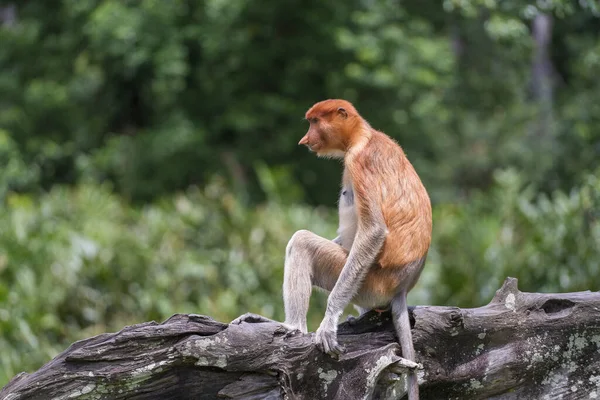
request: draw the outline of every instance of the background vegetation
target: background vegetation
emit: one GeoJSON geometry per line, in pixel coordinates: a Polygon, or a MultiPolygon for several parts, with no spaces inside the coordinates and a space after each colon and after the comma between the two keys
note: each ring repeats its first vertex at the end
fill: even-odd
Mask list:
{"type": "MultiPolygon", "coordinates": [[[[600,9],[595,1],[395,0],[349,0],[345,2],[241,0],[73,0],[17,1],[0,1],[0,358],[0,387],[19,371],[36,369],[75,340],[147,320],[161,321],[176,312],[205,314],[226,322],[247,311],[282,320],[282,262],[286,243],[295,230],[306,228],[334,238],[340,163],[315,158],[296,144],[307,128],[302,115],[313,102],[338,96],[350,100],[371,123],[399,141],[425,182],[434,204],[434,240],[424,275],[410,297],[413,303],[471,307],[487,303],[507,275],[518,277],[522,289],[530,291],[600,290],[600,79],[600,9]]],[[[325,295],[315,293],[309,328],[315,330],[322,315],[325,295]]]]}

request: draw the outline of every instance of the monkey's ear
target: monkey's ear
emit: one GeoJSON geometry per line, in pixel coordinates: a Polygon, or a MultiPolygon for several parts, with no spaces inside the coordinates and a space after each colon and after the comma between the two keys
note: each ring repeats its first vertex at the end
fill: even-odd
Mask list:
{"type": "Polygon", "coordinates": [[[339,107],[337,110],[338,114],[342,116],[343,118],[347,118],[348,116],[347,112],[343,107],[339,107]]]}

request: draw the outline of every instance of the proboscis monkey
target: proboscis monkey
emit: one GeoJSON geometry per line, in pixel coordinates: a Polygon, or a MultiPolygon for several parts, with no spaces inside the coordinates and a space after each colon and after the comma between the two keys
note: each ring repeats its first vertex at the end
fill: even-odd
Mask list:
{"type": "MultiPolygon", "coordinates": [[[[337,325],[346,306],[351,302],[358,306],[362,313],[391,306],[395,327],[404,358],[415,362],[415,356],[407,306],[407,295],[420,277],[431,241],[432,217],[430,200],[427,192],[413,167],[398,144],[385,134],[372,128],[349,101],[335,99],[318,102],[307,111],[305,116],[310,124],[309,130],[299,143],[306,146],[318,156],[343,159],[344,168],[339,206],[339,223],[338,236],[331,241],[306,230],[300,230],[293,235],[286,248],[283,290],[286,324],[307,333],[306,317],[313,284],[329,292],[326,313],[315,335],[316,346],[330,355],[339,355],[343,350],[337,341],[337,325]]],[[[418,384],[414,370],[409,375],[408,384],[409,400],[418,399],[418,384]]]]}

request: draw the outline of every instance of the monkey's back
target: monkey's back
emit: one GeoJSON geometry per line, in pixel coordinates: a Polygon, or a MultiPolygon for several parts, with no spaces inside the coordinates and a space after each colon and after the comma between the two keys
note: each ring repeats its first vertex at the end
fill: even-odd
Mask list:
{"type": "Polygon", "coordinates": [[[382,177],[380,181],[368,188],[379,203],[388,232],[381,252],[378,258],[378,262],[382,268],[401,267],[417,262],[426,256],[431,242],[432,224],[432,215],[430,199],[426,190],[415,170],[405,155],[401,147],[387,135],[376,131],[367,145],[368,149],[363,153],[372,159],[362,161],[377,176],[382,177]]]}

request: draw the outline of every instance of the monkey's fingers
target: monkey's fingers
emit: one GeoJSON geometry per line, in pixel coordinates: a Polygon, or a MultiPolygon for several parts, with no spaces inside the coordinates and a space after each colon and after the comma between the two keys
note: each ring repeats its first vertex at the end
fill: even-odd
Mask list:
{"type": "Polygon", "coordinates": [[[337,359],[341,354],[345,352],[344,346],[339,345],[336,339],[336,333],[328,331],[318,330],[315,337],[315,343],[318,348],[323,352],[337,359]]]}
{"type": "Polygon", "coordinates": [[[345,352],[345,348],[336,341],[333,341],[335,342],[330,344],[330,351],[327,353],[331,356],[337,359],[339,358],[339,356],[345,352]]]}
{"type": "Polygon", "coordinates": [[[399,360],[389,366],[389,370],[394,373],[400,375],[409,372],[423,369],[423,365],[410,360],[404,358],[400,358],[399,360]]]}

